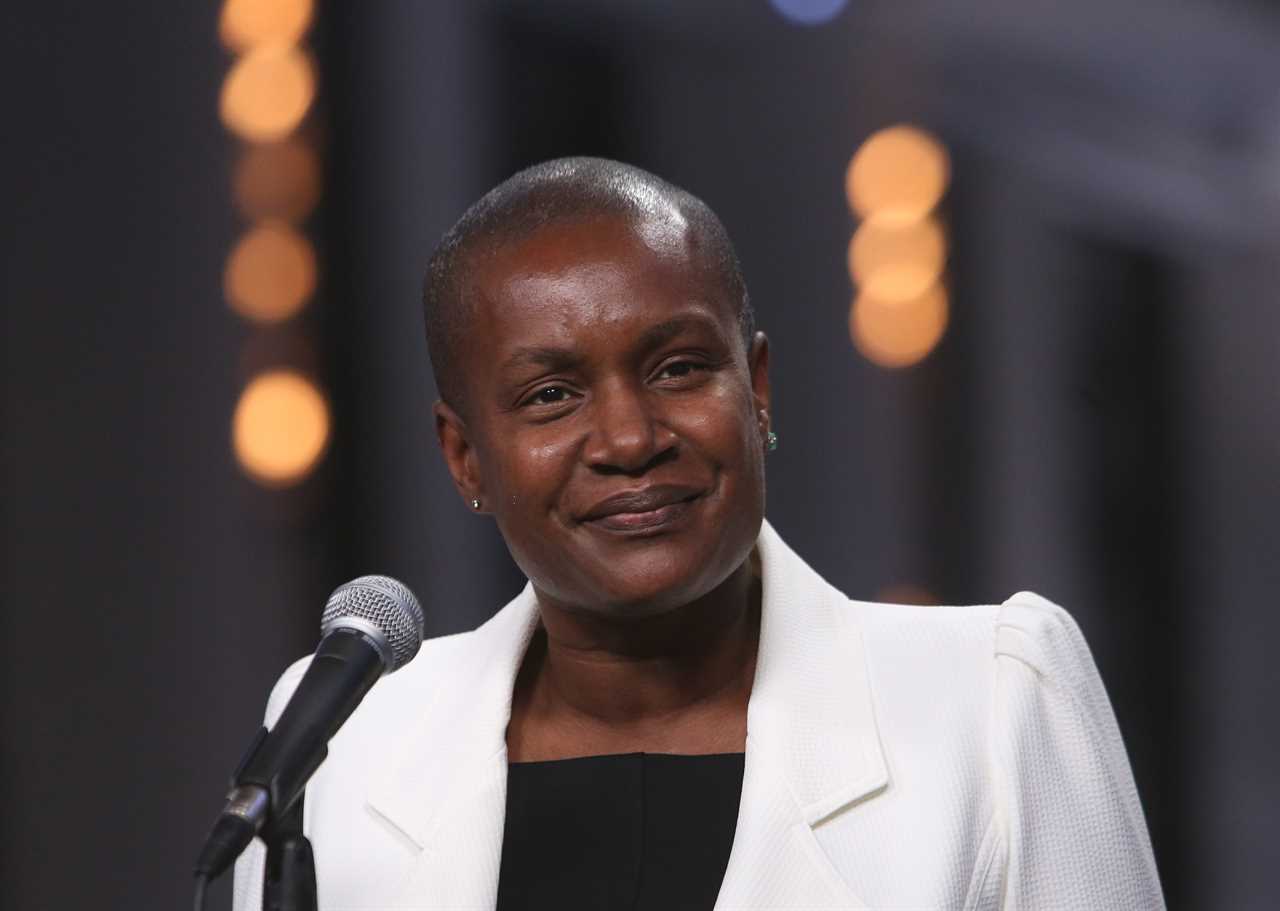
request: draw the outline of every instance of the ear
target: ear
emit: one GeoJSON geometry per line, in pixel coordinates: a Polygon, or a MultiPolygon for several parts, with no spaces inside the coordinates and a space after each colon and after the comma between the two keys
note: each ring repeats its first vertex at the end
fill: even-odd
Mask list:
{"type": "Polygon", "coordinates": [[[471,443],[466,424],[452,407],[441,400],[434,403],[433,410],[438,441],[449,471],[459,492],[470,511],[473,498],[479,500],[483,506],[485,499],[479,461],[475,450],[471,443]]]}
{"type": "Polygon", "coordinates": [[[762,438],[770,429],[771,390],[768,370],[769,364],[769,344],[766,334],[758,331],[754,336],[748,356],[748,361],[754,408],[762,438]]]}

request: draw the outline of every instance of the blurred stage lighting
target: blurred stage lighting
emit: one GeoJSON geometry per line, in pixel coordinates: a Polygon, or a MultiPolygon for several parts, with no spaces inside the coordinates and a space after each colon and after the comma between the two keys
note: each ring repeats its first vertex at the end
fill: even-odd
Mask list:
{"type": "Polygon", "coordinates": [[[318,204],[321,190],[321,173],[315,150],[307,143],[294,139],[279,143],[250,146],[237,162],[233,179],[234,197],[241,212],[250,219],[277,218],[293,222],[304,220],[318,204]]]}
{"type": "Polygon", "coordinates": [[[282,139],[295,129],[307,112],[315,93],[315,76],[311,63],[301,51],[293,47],[269,46],[253,50],[236,62],[225,79],[221,92],[220,113],[225,126],[244,139],[257,142],[269,142],[282,139]]]}
{"type": "Polygon", "coordinates": [[[847,0],[770,0],[771,5],[785,18],[796,23],[806,25],[819,25],[832,20],[847,6],[847,0]]]}
{"type": "Polygon", "coordinates": [[[867,218],[873,215],[904,220],[919,220],[933,210],[945,192],[950,178],[949,158],[943,145],[930,134],[915,127],[901,125],[880,130],[867,139],[852,158],[846,176],[846,192],[849,204],[858,217],[867,218]]]}
{"type": "Polygon", "coordinates": [[[883,301],[862,292],[857,296],[851,309],[849,323],[852,340],[864,357],[878,365],[890,368],[906,367],[917,363],[927,356],[940,340],[947,325],[948,301],[945,288],[938,283],[916,299],[909,301],[883,301]]]}
{"type": "Polygon", "coordinates": [[[330,417],[328,404],[319,389],[303,375],[290,370],[274,370],[255,377],[244,390],[234,412],[232,432],[234,453],[241,467],[255,480],[267,486],[288,486],[301,480],[314,468],[325,450],[330,435],[330,417]]]}
{"type": "Polygon", "coordinates": [[[886,586],[876,593],[875,598],[877,602],[902,605],[933,606],[941,603],[937,596],[922,586],[911,583],[897,583],[886,586]]]}
{"type": "Polygon", "coordinates": [[[231,50],[241,52],[266,44],[295,44],[310,25],[314,10],[313,0],[225,0],[218,25],[222,42],[231,50]]]}
{"type": "Polygon", "coordinates": [[[255,227],[240,240],[229,257],[224,277],[225,294],[234,311],[254,322],[266,324],[280,322],[294,316],[313,294],[316,284],[316,259],[309,240],[283,222],[268,222],[255,227]]]}
{"type": "Polygon", "coordinates": [[[873,216],[861,224],[854,235],[849,248],[848,263],[852,278],[862,291],[872,297],[886,301],[907,301],[919,297],[938,281],[945,265],[947,248],[945,236],[938,222],[932,217],[917,221],[900,221],[896,219],[873,216]]]}

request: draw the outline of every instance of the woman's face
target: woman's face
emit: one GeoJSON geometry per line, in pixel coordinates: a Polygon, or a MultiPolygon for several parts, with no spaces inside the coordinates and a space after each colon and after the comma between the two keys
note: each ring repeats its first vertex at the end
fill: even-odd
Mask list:
{"type": "Polygon", "coordinates": [[[467,394],[465,421],[445,404],[437,404],[437,427],[449,466],[465,499],[477,498],[495,516],[515,561],[540,593],[563,607],[629,617],[649,616],[691,602],[723,582],[749,556],[763,517],[765,494],[763,457],[768,421],[767,343],[761,333],[746,351],[736,309],[712,268],[699,259],[682,220],[646,222],[603,217],[550,225],[483,261],[462,351],[467,394]]]}

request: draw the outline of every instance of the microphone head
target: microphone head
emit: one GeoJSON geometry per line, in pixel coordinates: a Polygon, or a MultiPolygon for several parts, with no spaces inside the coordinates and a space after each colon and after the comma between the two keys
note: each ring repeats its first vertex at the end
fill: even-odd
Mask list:
{"type": "Polygon", "coordinates": [[[323,612],[321,623],[322,637],[336,630],[343,629],[355,631],[366,636],[380,652],[387,673],[397,670],[413,658],[419,650],[424,635],[424,617],[419,603],[409,588],[396,580],[383,575],[365,575],[339,586],[330,597],[323,612]]]}

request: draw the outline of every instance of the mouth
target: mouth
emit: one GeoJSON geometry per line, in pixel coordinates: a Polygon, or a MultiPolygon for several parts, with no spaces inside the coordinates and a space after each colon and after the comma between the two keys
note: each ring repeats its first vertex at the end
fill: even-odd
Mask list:
{"type": "Polygon", "coordinates": [[[581,520],[585,524],[610,532],[627,534],[652,533],[669,530],[687,516],[703,493],[701,489],[678,485],[658,485],[637,490],[620,492],[603,500],[591,507],[581,520]]]}

